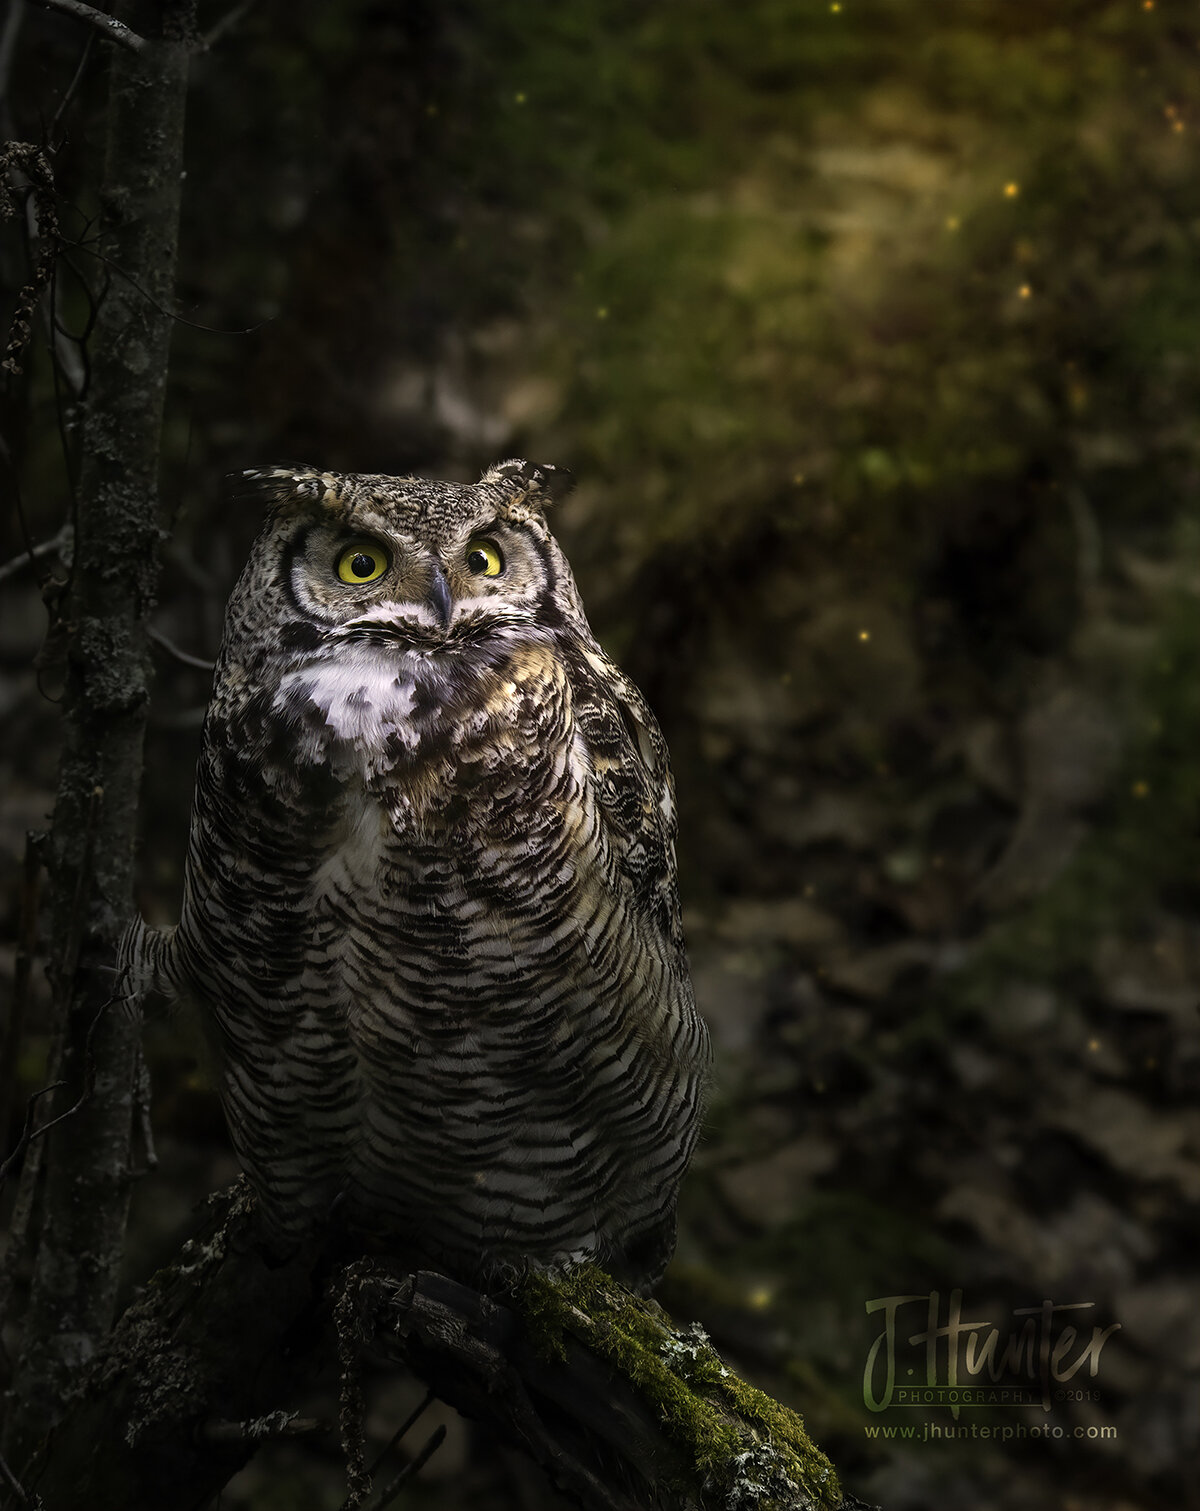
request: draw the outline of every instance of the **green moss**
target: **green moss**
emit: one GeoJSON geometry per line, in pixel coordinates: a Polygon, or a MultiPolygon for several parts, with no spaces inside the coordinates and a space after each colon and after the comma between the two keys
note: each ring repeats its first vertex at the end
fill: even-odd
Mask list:
{"type": "Polygon", "coordinates": [[[662,1418],[667,1434],[694,1464],[694,1482],[715,1505],[764,1511],[796,1505],[802,1495],[818,1506],[836,1506],[842,1498],[834,1468],[810,1439],[799,1415],[745,1382],[723,1363],[698,1323],[675,1329],[656,1305],[637,1299],[595,1266],[579,1266],[564,1274],[530,1273],[521,1284],[518,1300],[536,1345],[553,1357],[565,1357],[565,1338],[571,1334],[591,1347],[637,1388],[662,1418]]]}

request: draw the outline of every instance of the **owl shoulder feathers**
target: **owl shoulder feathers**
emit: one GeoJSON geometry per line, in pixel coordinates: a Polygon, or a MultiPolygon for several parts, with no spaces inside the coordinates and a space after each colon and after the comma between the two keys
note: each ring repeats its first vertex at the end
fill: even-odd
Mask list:
{"type": "Polygon", "coordinates": [[[572,670],[575,720],[586,745],[595,775],[597,797],[604,817],[622,846],[620,865],[640,909],[671,944],[683,966],[683,938],[676,879],[675,845],[677,826],[674,787],[665,738],[639,690],[595,642],[577,642],[564,651],[572,670]]]}

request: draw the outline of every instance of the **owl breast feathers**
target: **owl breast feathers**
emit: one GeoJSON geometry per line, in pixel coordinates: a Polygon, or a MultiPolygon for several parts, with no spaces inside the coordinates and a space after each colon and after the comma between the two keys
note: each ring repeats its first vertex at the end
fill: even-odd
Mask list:
{"type": "Polygon", "coordinates": [[[286,1245],[330,1224],[350,1238],[482,1283],[516,1265],[591,1258],[638,1286],[657,1279],[674,1245],[676,1192],[695,1143],[709,1045],[689,984],[676,889],[674,800],[665,743],[644,701],[592,637],[569,567],[543,517],[555,470],[507,461],[469,485],[282,468],[245,475],[270,506],[267,521],[230,601],[198,770],[180,925],[158,934],[135,924],[126,953],[136,983],[196,1004],[217,1050],[227,1124],[273,1238],[286,1245]]]}

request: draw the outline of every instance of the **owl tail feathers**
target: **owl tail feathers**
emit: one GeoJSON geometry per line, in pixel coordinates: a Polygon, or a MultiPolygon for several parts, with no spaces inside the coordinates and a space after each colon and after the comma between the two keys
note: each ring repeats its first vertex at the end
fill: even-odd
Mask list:
{"type": "Polygon", "coordinates": [[[178,994],[173,968],[174,928],[152,929],[139,917],[127,927],[118,946],[116,995],[134,1008],[145,999],[156,997],[173,1001],[178,994]]]}

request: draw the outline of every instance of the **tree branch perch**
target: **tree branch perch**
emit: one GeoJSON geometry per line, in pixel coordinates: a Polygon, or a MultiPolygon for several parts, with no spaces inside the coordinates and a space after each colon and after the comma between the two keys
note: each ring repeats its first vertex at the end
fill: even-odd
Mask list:
{"type": "Polygon", "coordinates": [[[36,0],[43,8],[55,10],[72,17],[95,29],[98,33],[113,42],[136,53],[144,52],[149,42],[118,19],[78,0],[36,0]]]}
{"type": "MultiPolygon", "coordinates": [[[[332,1312],[349,1317],[353,1359],[406,1365],[445,1401],[527,1453],[587,1511],[636,1511],[650,1503],[669,1511],[848,1511],[859,1503],[843,1498],[833,1468],[808,1437],[796,1414],[739,1379],[718,1357],[697,1325],[676,1329],[654,1303],[640,1300],[594,1267],[528,1274],[504,1298],[489,1298],[439,1274],[373,1258],[338,1270],[317,1250],[275,1264],[260,1246],[252,1199],[242,1182],[213,1199],[210,1224],[127,1312],[25,1482],[49,1511],[185,1511],[213,1493],[250,1457],[263,1437],[312,1426],[293,1421],[287,1403],[297,1375],[333,1358],[332,1312]]],[[[359,1493],[370,1493],[364,1470],[359,1493]]]]}

